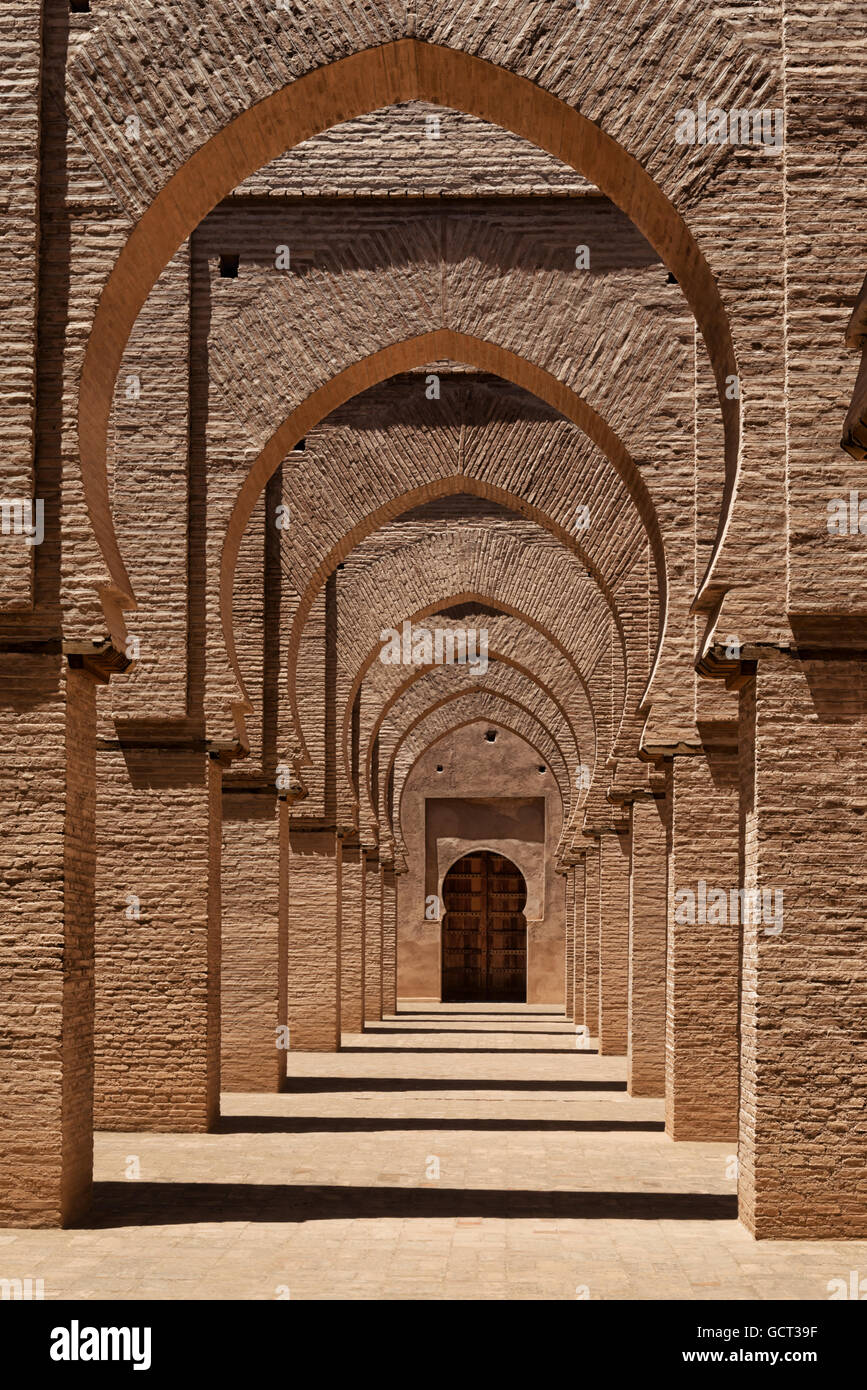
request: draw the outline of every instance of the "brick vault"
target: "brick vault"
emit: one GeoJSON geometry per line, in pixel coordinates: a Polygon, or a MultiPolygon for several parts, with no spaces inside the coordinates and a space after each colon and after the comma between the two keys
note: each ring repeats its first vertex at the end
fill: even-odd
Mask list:
{"type": "Polygon", "coordinates": [[[280,1091],[291,1051],[330,1051],[407,1000],[513,1000],[556,1007],[603,1056],[625,1057],[630,1095],[664,1099],[668,1138],[737,1145],[740,1218],[757,1238],[867,1238],[867,855],[867,479],[865,251],[864,18],[847,0],[718,5],[678,0],[649,15],[641,1],[275,3],[0,0],[5,119],[0,289],[3,310],[0,670],[2,836],[0,1216],[7,1226],[68,1225],[89,1212],[94,1129],[205,1132],[217,1124],[222,1091],[280,1091]]]}

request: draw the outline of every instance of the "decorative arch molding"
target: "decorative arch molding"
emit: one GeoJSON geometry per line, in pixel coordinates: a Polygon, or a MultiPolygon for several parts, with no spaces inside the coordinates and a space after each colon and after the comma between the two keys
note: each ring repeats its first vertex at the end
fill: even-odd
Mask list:
{"type": "MultiPolygon", "coordinates": [[[[566,654],[556,638],[542,626],[531,621],[526,615],[519,613],[507,615],[539,632],[556,657],[561,659],[576,677],[586,712],[588,735],[587,745],[592,751],[590,787],[585,785],[578,794],[572,796],[572,821],[590,801],[591,787],[595,788],[594,796],[597,802],[604,802],[604,791],[597,785],[598,779],[606,777],[605,765],[600,759],[600,719],[594,706],[593,697],[588,679],[576,662],[566,654]]],[[[361,793],[366,792],[366,804],[374,821],[378,820],[381,810],[375,804],[372,792],[372,766],[374,738],[369,735],[364,766],[364,786],[359,789],[359,808],[361,804],[361,793]]],[[[344,736],[344,765],[348,786],[352,785],[346,730],[344,736]]],[[[405,694],[414,681],[438,668],[424,668],[403,685],[399,694],[405,694]]],[[[541,684],[535,674],[530,673],[530,679],[548,694],[547,687],[541,684]]],[[[566,724],[574,733],[574,727],[567,717],[566,724]]],[[[444,599],[441,606],[450,606],[450,600],[444,599]]],[[[603,737],[605,726],[604,718],[601,722],[603,737]]],[[[581,745],[576,737],[575,744],[581,745]]]]}
{"type": "MultiPolygon", "coordinates": [[[[652,556],[657,605],[655,661],[662,649],[668,605],[668,586],[665,541],[653,499],[629,450],[609,423],[569,386],[528,359],[494,343],[445,328],[395,343],[359,360],[329,380],[298,407],[272,435],[252,465],[240,489],[227,526],[220,567],[220,609],[222,629],[233,683],[242,695],[232,708],[242,743],[244,717],[251,709],[237,653],[233,616],[235,572],[246,529],[267,482],[298,441],[348,401],[381,382],[410,369],[447,358],[474,366],[526,390],[580,429],[612,467],[632,505],[652,556]]],[[[553,508],[528,502],[523,496],[466,471],[447,477],[434,477],[379,504],[342,535],[300,579],[301,597],[290,635],[288,661],[290,695],[293,717],[297,714],[294,686],[294,667],[300,635],[320,587],[351,550],[381,526],[418,505],[459,491],[492,500],[545,527],[578,556],[610,604],[616,606],[613,583],[589,546],[563,525],[553,508]]],[[[646,700],[656,663],[643,681],[639,705],[646,700]]],[[[622,557],[616,555],[608,561],[616,569],[622,557]]]]}
{"type": "MultiPolygon", "coordinates": [[[[485,615],[491,658],[524,671],[560,706],[579,746],[591,762],[596,760],[596,722],[586,677],[573,657],[567,658],[545,635],[541,650],[534,650],[530,668],[527,646],[528,632],[523,618],[493,612],[485,615]]],[[[371,667],[361,689],[360,766],[366,763],[365,750],[372,751],[375,734],[388,711],[421,676],[434,670],[435,666],[421,667],[405,678],[393,667],[371,667]]],[[[465,626],[464,618],[449,616],[449,609],[440,611],[439,620],[445,626],[465,626]]]]}
{"type": "MultiPolygon", "coordinates": [[[[511,844],[507,856],[502,849],[495,846],[495,842],[482,838],[477,841],[465,841],[461,848],[455,851],[453,857],[447,857],[447,861],[442,867],[438,866],[437,896],[442,900],[445,879],[450,869],[465,858],[482,853],[488,853],[506,858],[519,872],[524,880],[528,904],[531,897],[530,889],[535,879],[539,878],[540,874],[538,866],[530,865],[519,842],[511,844]]],[[[537,896],[540,891],[538,886],[536,890],[537,896]]]]}
{"type": "MultiPolygon", "coordinates": [[[[387,613],[398,623],[431,617],[458,604],[477,602],[498,610],[502,618],[513,618],[526,627],[528,636],[536,632],[576,680],[589,723],[594,751],[598,740],[590,676],[579,659],[580,631],[557,630],[544,606],[531,610],[522,598],[523,588],[518,584],[501,593],[493,583],[498,572],[514,558],[513,571],[528,548],[524,542],[504,535],[495,535],[483,552],[484,563],[479,574],[477,536],[485,531],[479,525],[468,527],[464,546],[456,549],[451,538],[437,534],[398,549],[364,574],[365,584],[351,594],[349,617],[342,620],[360,640],[349,658],[342,642],[337,662],[354,678],[342,691],[343,738],[344,762],[347,784],[352,783],[348,754],[353,703],[368,672],[373,669],[381,646],[376,623],[365,629],[359,617],[370,612],[387,613]],[[399,573],[392,582],[389,571],[405,564],[409,557],[413,571],[439,573],[438,564],[447,562],[450,577],[465,577],[468,587],[458,596],[451,593],[430,595],[430,602],[420,605],[417,600],[427,596],[423,585],[417,588],[412,616],[395,611],[394,595],[399,593],[399,573]],[[491,570],[491,589],[483,594],[478,579],[483,579],[485,569],[491,570]],[[356,624],[354,610],[358,610],[359,620],[356,624]],[[475,577],[477,587],[469,588],[475,577]],[[464,562],[462,549],[469,558],[464,562]]],[[[619,651],[623,707],[629,698],[630,661],[638,662],[639,654],[631,650],[616,608],[609,606],[607,614],[619,651]]],[[[512,663],[519,666],[521,650],[516,640],[512,663]]],[[[416,669],[408,680],[399,684],[404,692],[419,673],[416,669]]],[[[548,596],[544,588],[538,594],[542,601],[548,596]]],[[[299,724],[298,732],[303,744],[303,730],[299,724]]],[[[589,626],[599,632],[591,617],[589,626]]],[[[440,669],[433,665],[424,671],[440,669]]],[[[537,684],[544,684],[534,675],[537,684]]]]}
{"type": "Polygon", "coordinates": [[[726,399],[726,379],[738,371],[729,321],[714,275],[680,213],[660,186],[628,150],[580,112],[537,83],[482,58],[440,44],[404,37],[332,61],[291,81],[241,112],[194,150],[153,197],[120,252],[99,299],[83,361],[79,391],[79,451],[85,499],[93,530],[110,574],[99,590],[111,635],[120,645],[125,635],[123,612],[136,604],[111,516],[106,461],[108,425],[115,383],[132,325],[162,270],[205,215],[242,180],[286,150],[342,121],[400,102],[423,100],[458,109],[514,132],[581,172],[628,215],[675,275],[695,315],[713,367],[726,438],[722,505],[713,551],[699,593],[708,590],[731,510],[740,459],[740,403],[726,399]]]}
{"type": "MultiPolygon", "coordinates": [[[[439,600],[434,604],[412,615],[410,621],[415,622],[432,615],[442,608],[460,604],[476,602],[486,602],[490,600],[469,590],[439,600]]],[[[500,602],[503,613],[519,618],[540,633],[562,655],[568,660],[569,654],[563,644],[540,622],[529,615],[500,602]]],[[[579,668],[575,667],[583,686],[592,715],[595,743],[594,782],[602,766],[599,747],[600,725],[590,688],[579,668]]],[[[355,695],[362,682],[365,672],[376,658],[375,650],[367,659],[364,668],[357,674],[347,704],[342,738],[344,749],[350,736],[349,722],[355,695]]],[[[351,768],[345,763],[346,776],[350,777],[351,768]]],[[[465,695],[467,691],[457,691],[456,696],[465,695]]]]}

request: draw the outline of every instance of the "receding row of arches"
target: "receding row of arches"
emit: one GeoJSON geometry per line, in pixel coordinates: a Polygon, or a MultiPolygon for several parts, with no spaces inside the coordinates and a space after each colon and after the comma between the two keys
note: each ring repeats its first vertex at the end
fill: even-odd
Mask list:
{"type": "MultiPolygon", "coordinates": [[[[15,1164],[7,1204],[13,1218],[48,1224],[79,1219],[89,1206],[92,1128],[209,1130],[218,1119],[220,1087],[271,1092],[285,1085],[287,1051],[333,1050],[407,999],[552,1005],[606,1056],[624,1057],[630,1093],[664,1100],[670,1138],[739,1142],[741,1215],[757,1235],[804,1235],[823,1197],[824,1233],[850,1237],[864,1228],[853,1172],[854,1127],[816,1158],[812,1048],[797,1054],[777,1012],[827,960],[859,960],[859,918],[841,943],[833,887],[810,936],[814,848],[779,822],[780,805],[810,801],[778,753],[809,750],[825,789],[859,758],[863,714],[849,678],[862,650],[820,595],[806,644],[793,628],[789,512],[822,485],[781,455],[771,415],[787,391],[775,348],[780,289],[757,249],[749,275],[729,233],[783,206],[782,172],[749,149],[730,161],[665,146],[651,99],[618,116],[591,69],[496,45],[460,5],[456,32],[397,18],[387,4],[366,7],[361,38],[336,30],[327,53],[293,13],[288,36],[268,33],[269,62],[225,65],[221,37],[202,33],[190,118],[168,139],[178,73],[165,45],[185,5],[146,35],[144,136],[114,159],[99,140],[133,90],[114,47],[129,18],[121,5],[52,74],[70,97],[69,117],[46,104],[37,476],[49,499],[52,534],[23,583],[34,601],[9,640],[13,749],[38,732],[42,742],[13,820],[13,857],[39,833],[38,863],[14,882],[15,1065],[34,1072],[15,1092],[15,1164]],[[582,177],[562,196],[517,197],[504,180],[483,199],[413,183],[388,195],[285,197],[274,163],[332,130],[363,145],[367,112],[412,112],[420,102],[469,114],[481,159],[489,122],[582,177]],[[704,882],[745,894],[794,874],[782,941],[757,921],[682,923],[671,912],[675,892],[704,882]],[[61,261],[67,278],[64,309],[53,317],[48,294],[61,261]],[[35,948],[25,923],[45,908],[53,927],[35,948]],[[83,198],[82,228],[64,201],[64,179],[83,198]],[[61,806],[48,805],[51,771],[63,768],[61,806]],[[782,1134],[770,1121],[783,1102],[798,1120],[782,1134]],[[200,69],[215,80],[199,106],[200,69]],[[242,186],[261,170],[266,195],[242,186]]],[[[716,18],[701,33],[737,89],[769,86],[760,51],[716,18]]],[[[646,98],[678,83],[677,57],[664,43],[639,73],[646,98]]],[[[550,56],[576,19],[552,6],[539,31],[550,56]]],[[[609,70],[627,61],[614,16],[600,21],[609,70]]],[[[833,1093],[844,1117],[855,1114],[851,1056],[833,1093]]],[[[838,828],[821,811],[816,846],[839,844],[838,828]]],[[[833,1025],[852,1040],[849,1003],[833,1025]]]]}

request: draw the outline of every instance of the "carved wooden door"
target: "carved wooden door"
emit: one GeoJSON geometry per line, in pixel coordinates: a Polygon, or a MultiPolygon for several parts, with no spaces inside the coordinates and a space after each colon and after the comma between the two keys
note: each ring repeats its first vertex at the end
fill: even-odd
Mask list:
{"type": "Polygon", "coordinates": [[[526,1002],[527,922],[522,911],[526,901],[526,887],[522,874],[510,860],[488,851],[463,857],[448,871],[443,884],[442,963],[442,1002],[526,1002]]]}

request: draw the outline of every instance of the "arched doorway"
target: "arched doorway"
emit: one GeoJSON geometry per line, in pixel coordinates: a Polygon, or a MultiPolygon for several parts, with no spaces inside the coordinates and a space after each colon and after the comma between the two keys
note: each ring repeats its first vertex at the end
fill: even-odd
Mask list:
{"type": "Polygon", "coordinates": [[[527,956],[527,930],[523,910],[527,896],[526,881],[517,866],[505,857],[488,851],[463,856],[448,870],[443,883],[442,964],[441,998],[443,1002],[526,1002],[527,956]]]}

